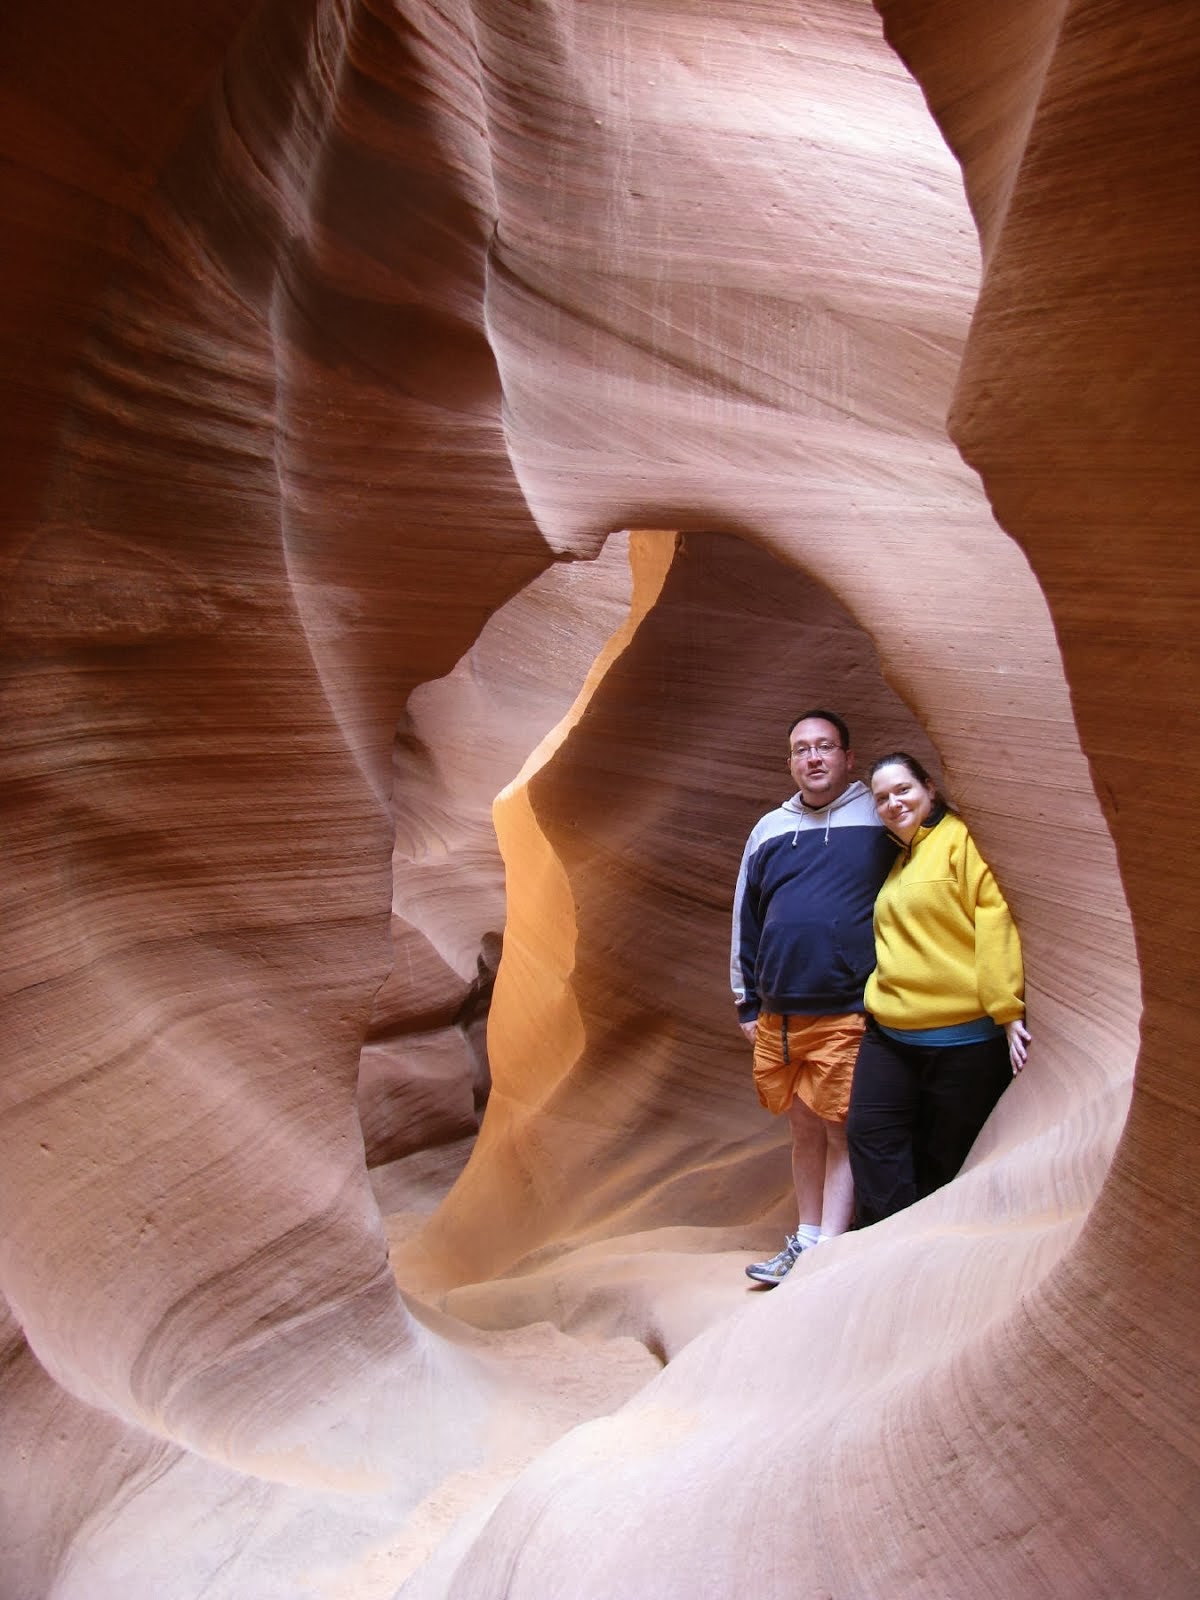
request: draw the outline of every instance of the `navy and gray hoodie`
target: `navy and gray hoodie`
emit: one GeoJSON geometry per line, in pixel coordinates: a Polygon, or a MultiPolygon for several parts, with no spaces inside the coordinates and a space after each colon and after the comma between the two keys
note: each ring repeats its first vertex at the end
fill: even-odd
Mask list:
{"type": "Polygon", "coordinates": [[[863,1011],[863,988],[876,962],[871,918],[876,895],[894,860],[896,847],[882,826],[869,791],[857,780],[825,808],[809,808],[798,794],[764,816],[751,832],[742,858],[733,907],[731,981],[740,1022],[753,1021],[761,1010],[787,1015],[823,1015],[863,1011]]]}

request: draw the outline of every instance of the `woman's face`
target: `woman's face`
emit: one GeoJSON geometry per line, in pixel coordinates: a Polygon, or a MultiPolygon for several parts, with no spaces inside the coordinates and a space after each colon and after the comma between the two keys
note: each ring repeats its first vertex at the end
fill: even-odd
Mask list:
{"type": "Polygon", "coordinates": [[[904,763],[895,762],[880,768],[871,778],[871,787],[877,811],[885,826],[905,843],[909,843],[932,810],[936,796],[934,786],[923,783],[904,763]]]}

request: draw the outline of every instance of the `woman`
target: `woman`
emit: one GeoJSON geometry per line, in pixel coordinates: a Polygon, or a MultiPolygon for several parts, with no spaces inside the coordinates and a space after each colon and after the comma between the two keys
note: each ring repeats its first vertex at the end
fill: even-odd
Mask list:
{"type": "Polygon", "coordinates": [[[905,752],[882,757],[871,769],[870,785],[878,815],[902,850],[876,900],[874,919],[877,964],[864,991],[869,1020],[856,1062],[847,1127],[859,1227],[876,1222],[932,1192],[955,1176],[1003,1090],[1024,1065],[1030,1036],[1024,1025],[1023,972],[1019,936],[999,887],[959,816],[948,809],[921,763],[905,752]]]}

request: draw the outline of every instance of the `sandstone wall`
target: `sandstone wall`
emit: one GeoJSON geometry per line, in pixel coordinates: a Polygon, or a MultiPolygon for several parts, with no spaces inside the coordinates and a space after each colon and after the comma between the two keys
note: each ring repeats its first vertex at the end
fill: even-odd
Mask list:
{"type": "Polygon", "coordinates": [[[760,1593],[1187,1596],[1196,1589],[1196,1123],[1189,785],[1195,765],[1194,346],[1186,316],[1195,252],[1195,23],[1189,6],[820,0],[816,5],[520,4],[516,0],[182,4],[161,15],[63,1],[15,10],[3,74],[4,561],[4,1086],[0,1114],[5,1579],[18,1600],[473,1596],[743,1594],[749,1542],[771,1535],[760,1593]],[[786,1220],[779,1133],[756,1113],[722,988],[723,918],[741,834],[780,793],[780,716],[827,696],[852,708],[864,741],[923,732],[1011,899],[1025,937],[1036,1052],[955,1184],[901,1219],[823,1250],[771,1297],[746,1292],[740,1264],[786,1220]],[[440,1206],[410,1197],[427,1175],[443,1194],[478,1105],[459,1009],[500,900],[484,806],[530,755],[496,809],[510,926],[490,1021],[493,1100],[472,1158],[440,1206]],[[441,1098],[421,1099],[417,1058],[379,1054],[421,1033],[441,1098]],[[634,528],[631,589],[594,557],[634,528]],[[579,625],[538,625],[557,562],[575,563],[549,608],[579,625]],[[428,840],[451,840],[445,870],[423,873],[428,840]],[[493,616],[515,628],[497,656],[483,636],[493,616]]]}

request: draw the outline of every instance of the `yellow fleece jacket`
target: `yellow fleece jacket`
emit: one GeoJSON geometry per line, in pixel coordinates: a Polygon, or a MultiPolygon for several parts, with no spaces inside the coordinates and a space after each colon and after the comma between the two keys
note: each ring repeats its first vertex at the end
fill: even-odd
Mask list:
{"type": "Polygon", "coordinates": [[[959,816],[947,810],[923,825],[892,867],[875,903],[874,922],[877,964],[865,987],[865,1008],[885,1027],[901,1030],[940,1028],[978,1019],[985,1014],[1001,1025],[1024,1016],[1024,976],[1019,936],[1002,893],[959,816]]]}

